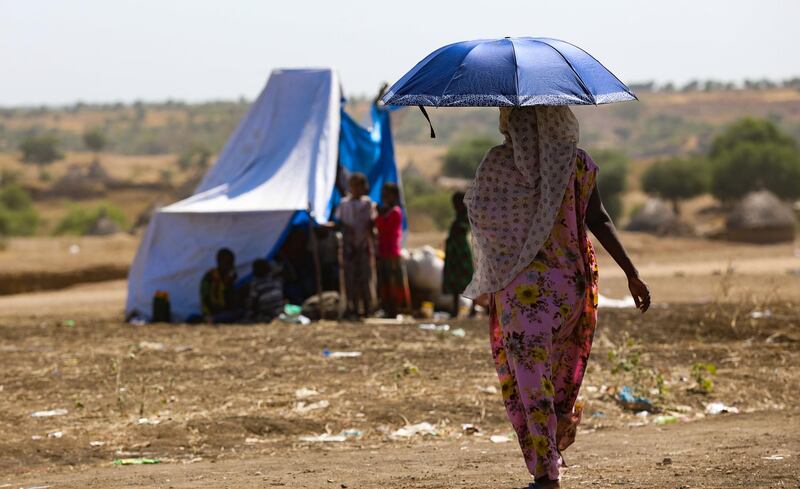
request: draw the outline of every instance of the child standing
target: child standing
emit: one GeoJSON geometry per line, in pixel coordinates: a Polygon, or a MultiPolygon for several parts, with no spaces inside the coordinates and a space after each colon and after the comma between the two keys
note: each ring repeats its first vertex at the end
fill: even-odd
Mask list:
{"type": "Polygon", "coordinates": [[[456,215],[449,232],[445,245],[445,258],[442,290],[443,294],[453,294],[453,317],[457,316],[459,312],[459,298],[472,279],[474,268],[473,269],[472,253],[468,238],[470,228],[467,209],[464,203],[464,192],[456,192],[452,198],[452,204],[456,215]]]}
{"type": "Polygon", "coordinates": [[[378,234],[378,270],[380,297],[383,309],[387,317],[395,317],[398,313],[410,310],[410,294],[405,266],[401,254],[403,214],[400,204],[400,198],[399,187],[394,183],[387,183],[383,186],[381,197],[382,202],[375,223],[378,234]]]}
{"type": "Polygon", "coordinates": [[[343,261],[345,280],[345,289],[348,305],[348,315],[368,316],[372,311],[374,288],[374,250],[372,229],[375,216],[375,204],[367,194],[369,190],[367,178],[364,174],[355,172],[349,179],[349,195],[343,199],[336,211],[336,216],[343,228],[343,261]],[[363,304],[363,313],[359,309],[363,304]]]}

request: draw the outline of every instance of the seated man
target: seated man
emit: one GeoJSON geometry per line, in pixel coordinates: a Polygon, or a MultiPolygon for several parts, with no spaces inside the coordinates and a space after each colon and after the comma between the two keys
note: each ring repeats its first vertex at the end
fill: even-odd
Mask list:
{"type": "Polygon", "coordinates": [[[229,249],[223,248],[217,251],[216,258],[217,266],[209,270],[204,274],[200,286],[200,296],[204,320],[209,323],[231,323],[241,319],[242,312],[239,306],[234,285],[237,279],[234,253],[229,249]]]}
{"type": "Polygon", "coordinates": [[[277,263],[268,261],[264,259],[258,259],[253,262],[252,279],[249,289],[247,319],[252,322],[270,322],[282,313],[284,305],[282,271],[277,263]]]}

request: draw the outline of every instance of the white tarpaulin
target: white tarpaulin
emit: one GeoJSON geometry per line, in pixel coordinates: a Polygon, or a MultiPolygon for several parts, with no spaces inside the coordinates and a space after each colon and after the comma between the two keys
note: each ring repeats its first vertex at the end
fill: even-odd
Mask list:
{"type": "Polygon", "coordinates": [[[199,284],[204,272],[213,266],[217,249],[227,246],[236,253],[240,275],[246,274],[253,260],[264,256],[275,247],[295,212],[311,208],[316,218],[321,221],[327,217],[336,175],[338,143],[340,126],[340,89],[336,74],[330,69],[275,70],[265,88],[226,144],[217,161],[201,182],[193,196],[157,211],[150,223],[135,258],[129,275],[126,314],[136,311],[149,316],[153,295],[158,290],[168,291],[174,316],[181,319],[200,311],[199,284]]]}

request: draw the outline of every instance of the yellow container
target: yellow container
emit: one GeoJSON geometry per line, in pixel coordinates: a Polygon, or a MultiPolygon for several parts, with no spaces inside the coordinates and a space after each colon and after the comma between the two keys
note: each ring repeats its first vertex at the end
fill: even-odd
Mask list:
{"type": "Polygon", "coordinates": [[[421,305],[421,313],[423,317],[429,319],[433,317],[434,313],[434,303],[429,301],[424,301],[421,305]]]}

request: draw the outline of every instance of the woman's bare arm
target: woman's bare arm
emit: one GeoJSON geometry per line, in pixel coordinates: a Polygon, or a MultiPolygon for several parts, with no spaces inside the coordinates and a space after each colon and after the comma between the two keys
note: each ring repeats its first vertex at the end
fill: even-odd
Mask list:
{"type": "Polygon", "coordinates": [[[629,288],[637,306],[643,313],[650,307],[650,293],[647,284],[640,278],[637,270],[620,241],[614,224],[604,207],[597,188],[595,184],[588,203],[587,214],[585,220],[587,227],[625,273],[628,280],[629,288]]]}

